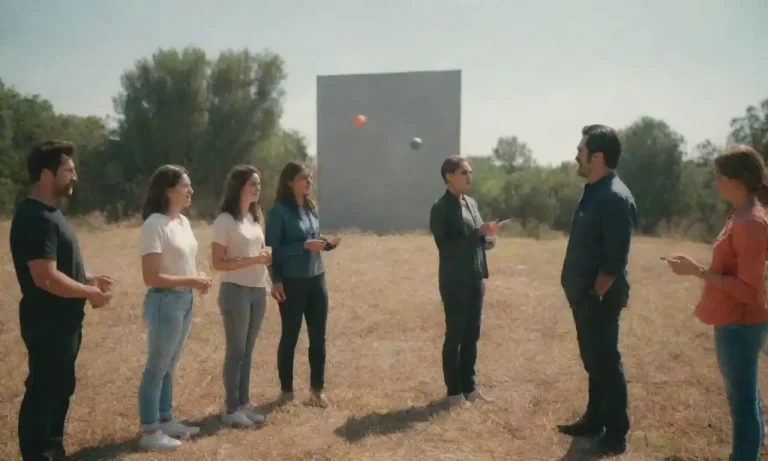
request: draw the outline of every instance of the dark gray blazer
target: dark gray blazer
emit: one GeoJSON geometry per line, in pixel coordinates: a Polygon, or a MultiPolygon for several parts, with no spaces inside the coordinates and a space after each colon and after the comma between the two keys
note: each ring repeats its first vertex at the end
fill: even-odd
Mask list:
{"type": "Polygon", "coordinates": [[[489,277],[486,255],[486,250],[493,248],[496,240],[480,235],[479,230],[484,222],[478,210],[476,201],[470,197],[465,195],[469,210],[472,216],[472,222],[465,221],[462,211],[462,206],[458,197],[446,189],[445,194],[433,204],[430,213],[430,229],[438,249],[439,257],[439,279],[443,281],[466,277],[489,277]]]}

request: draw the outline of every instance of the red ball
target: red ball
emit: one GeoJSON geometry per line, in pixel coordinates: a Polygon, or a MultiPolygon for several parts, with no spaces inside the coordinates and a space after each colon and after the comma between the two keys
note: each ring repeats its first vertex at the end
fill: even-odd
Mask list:
{"type": "Polygon", "coordinates": [[[366,119],[367,118],[363,115],[359,114],[354,117],[353,122],[356,126],[361,126],[365,123],[366,119]]]}

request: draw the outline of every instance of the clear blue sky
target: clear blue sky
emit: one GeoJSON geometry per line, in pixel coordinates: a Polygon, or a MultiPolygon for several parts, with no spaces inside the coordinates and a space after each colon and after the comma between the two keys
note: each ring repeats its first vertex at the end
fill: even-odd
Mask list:
{"type": "Polygon", "coordinates": [[[723,143],[731,117],[742,115],[746,107],[768,97],[768,0],[324,0],[0,0],[0,78],[22,92],[37,93],[52,101],[58,111],[87,115],[113,114],[111,98],[118,93],[120,73],[161,47],[200,46],[212,55],[225,48],[273,49],[287,61],[287,72],[284,125],[306,134],[313,152],[316,133],[316,75],[323,74],[452,69],[463,70],[462,121],[462,152],[469,155],[486,155],[499,136],[518,135],[531,146],[538,162],[549,163],[573,159],[581,125],[598,122],[622,127],[643,114],[663,118],[686,137],[689,147],[706,138],[723,143]]]}

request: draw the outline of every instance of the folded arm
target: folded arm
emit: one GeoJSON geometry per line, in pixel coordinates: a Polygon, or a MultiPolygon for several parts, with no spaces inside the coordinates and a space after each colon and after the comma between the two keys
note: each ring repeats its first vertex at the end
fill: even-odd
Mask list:
{"type": "Polygon", "coordinates": [[[142,265],[142,275],[145,285],[149,287],[162,288],[176,288],[185,287],[189,288],[193,286],[196,277],[190,276],[174,276],[161,273],[160,270],[162,254],[158,252],[156,253],[149,253],[142,255],[141,261],[142,265]]]}

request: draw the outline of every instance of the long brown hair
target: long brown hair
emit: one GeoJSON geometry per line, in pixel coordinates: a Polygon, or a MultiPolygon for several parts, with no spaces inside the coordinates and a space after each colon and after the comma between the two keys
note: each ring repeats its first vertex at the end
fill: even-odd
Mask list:
{"type": "Polygon", "coordinates": [[[166,213],[168,209],[167,189],[169,189],[177,186],[184,175],[188,175],[187,171],[184,167],[174,164],[169,164],[158,167],[150,178],[148,187],[142,207],[142,220],[145,220],[154,213],[166,213]]]}
{"type": "Polygon", "coordinates": [[[763,206],[768,206],[768,178],[766,178],[766,169],[764,161],[762,157],[757,151],[746,145],[741,144],[733,146],[715,158],[715,168],[718,173],[730,179],[735,180],[742,184],[750,194],[756,197],[763,206]]]}
{"type": "MultiPolygon", "coordinates": [[[[242,195],[242,191],[247,182],[251,179],[254,174],[261,178],[261,175],[258,169],[250,165],[237,165],[230,170],[224,182],[223,191],[223,195],[219,209],[219,213],[228,213],[236,220],[240,220],[243,218],[241,205],[242,195]]],[[[260,222],[262,213],[260,205],[257,200],[249,205],[248,211],[252,216],[255,222],[260,222]]]]}
{"type": "MultiPolygon", "coordinates": [[[[293,181],[301,172],[309,172],[305,165],[292,161],[283,168],[279,177],[275,202],[280,202],[293,207],[297,207],[296,201],[293,192],[293,190],[289,182],[293,181]]],[[[308,196],[304,196],[304,206],[311,210],[316,210],[316,205],[313,199],[308,196]]]]}

